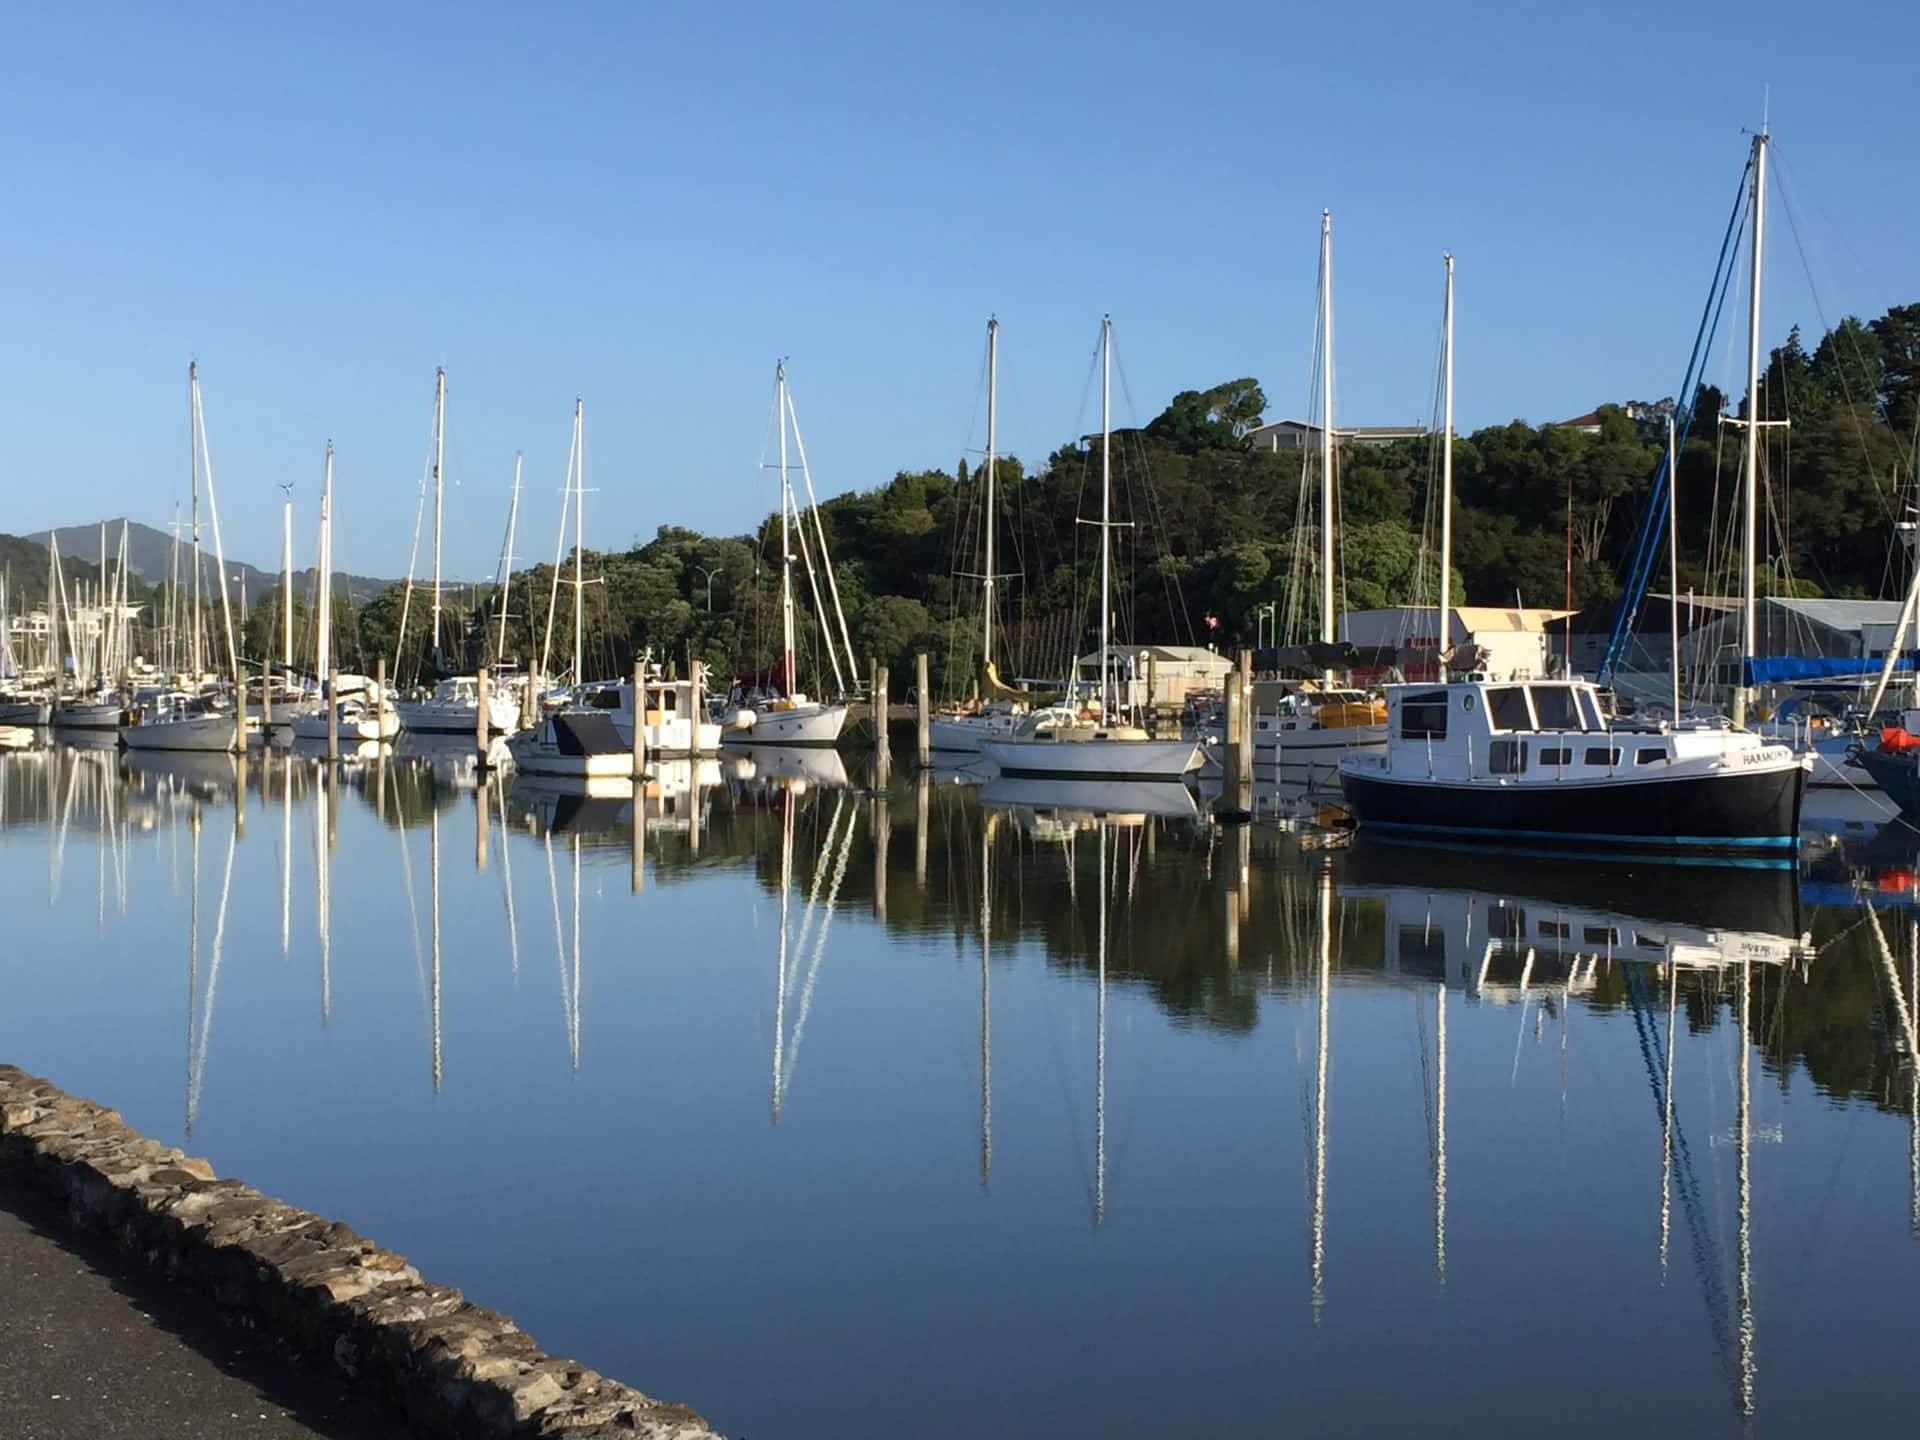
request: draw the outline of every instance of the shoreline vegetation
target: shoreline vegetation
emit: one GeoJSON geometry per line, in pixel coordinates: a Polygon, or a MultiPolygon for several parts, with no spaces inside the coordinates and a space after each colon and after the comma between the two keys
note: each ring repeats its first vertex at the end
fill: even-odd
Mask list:
{"type": "MultiPolygon", "coordinates": [[[[1180,392],[1147,426],[1114,433],[1117,617],[1124,632],[1166,644],[1232,647],[1304,637],[1318,625],[1304,568],[1317,547],[1312,448],[1272,450],[1253,443],[1268,403],[1254,379],[1180,392]]],[[[1846,317],[1808,351],[1797,328],[1768,357],[1759,399],[1763,418],[1790,422],[1764,431],[1762,553],[1783,557],[1761,581],[1763,594],[1865,598],[1897,594],[1906,576],[1895,525],[1913,517],[1916,425],[1920,422],[1920,303],[1867,321],[1846,317]]],[[[1649,483],[1660,463],[1671,400],[1602,406],[1573,422],[1493,425],[1455,439],[1454,603],[1609,610],[1618,597],[1649,483]]],[[[971,455],[951,470],[901,471],[885,484],[824,500],[820,512],[856,649],[903,677],[918,650],[936,657],[933,684],[945,695],[964,695],[978,677],[980,492],[971,455]]],[[[770,674],[780,645],[776,514],[747,535],[711,536],[671,524],[627,550],[586,550],[585,651],[590,675],[624,675],[642,654],[679,671],[698,659],[717,677],[770,674]]],[[[1081,524],[1099,484],[1098,436],[1062,445],[1035,467],[1002,455],[996,469],[1002,674],[1058,677],[1091,643],[1097,585],[1096,532],[1081,524]]],[[[1341,434],[1336,592],[1341,610],[1436,602],[1437,436],[1365,444],[1341,434]]],[[[1679,463],[1680,588],[1719,595],[1738,583],[1734,500],[1741,433],[1718,422],[1745,413],[1745,400],[1700,386],[1679,463]]],[[[376,656],[399,657],[398,680],[408,684],[430,645],[418,579],[405,646],[397,641],[405,585],[394,581],[369,599],[335,603],[335,646],[341,665],[371,671],[376,656]]],[[[446,589],[445,658],[455,672],[492,661],[498,636],[497,591],[492,584],[446,589]]],[[[539,657],[555,569],[543,562],[514,573],[505,655],[524,664],[539,657]]],[[[10,593],[16,613],[45,593],[44,548],[12,545],[10,593]]],[[[278,648],[278,586],[250,606],[241,649],[254,660],[278,648]]],[[[801,645],[803,685],[824,692],[818,625],[808,618],[801,645]]],[[[571,653],[572,606],[562,580],[551,653],[571,653]]],[[[149,615],[164,613],[164,583],[145,588],[149,615]]],[[[312,624],[305,600],[296,592],[296,634],[312,624]]]]}

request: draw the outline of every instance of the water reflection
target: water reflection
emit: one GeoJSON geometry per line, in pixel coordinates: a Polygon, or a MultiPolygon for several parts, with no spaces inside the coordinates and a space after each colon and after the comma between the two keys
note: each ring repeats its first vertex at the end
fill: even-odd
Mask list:
{"type": "MultiPolygon", "coordinates": [[[[1920,927],[1913,832],[1849,835],[1811,851],[1805,872],[1589,866],[1362,844],[1329,851],[1281,823],[1214,829],[1183,787],[1005,783],[962,772],[899,773],[858,791],[832,752],[777,752],[655,765],[639,783],[537,781],[481,771],[458,746],[323,759],[293,748],[236,758],[29,747],[0,755],[0,891],[21,943],[0,960],[14,1000],[0,1031],[9,1053],[207,1145],[219,1166],[269,1183],[286,1129],[332,1130],[331,1094],[361,1122],[328,1150],[344,1214],[363,1203],[407,1246],[453,1244],[487,1294],[529,1322],[584,1325],[609,1364],[668,1346],[682,1373],[633,1372],[719,1410],[731,1429],[768,1428],[772,1411],[727,1415],[700,1392],[700,1352],[727,1353],[740,1308],[832,1290],[810,1266],[847,1278],[847,1308],[820,1318],[823,1347],[861,1345],[895,1365],[954,1340],[933,1310],[988,1288],[1013,1335],[955,1374],[990,1402],[1013,1404],[1017,1376],[1144,1403],[1148,1367],[1066,1341],[1098,1323],[1143,1354],[1134,1314],[1221,1314],[1151,1340],[1173,1372],[1205,1377],[1209,1426],[1274,1400],[1238,1333],[1312,1347],[1330,1369],[1288,1396],[1318,1429],[1392,1429],[1408,1418],[1389,1397],[1336,1384],[1331,1372],[1432,1377],[1469,1354],[1433,1306],[1447,1295],[1494,1319],[1541,1315],[1621,1346],[1658,1334],[1671,1363],[1657,1384],[1696,1422],[1703,1375],[1721,1417],[1790,1416],[1833,1356],[1773,1298],[1890,1313],[1920,1270],[1920,1089],[1915,1073],[1920,927]],[[486,1181],[484,1158],[514,1106],[537,1112],[578,1191],[617,1192],[697,1250],[733,1256],[741,1305],[710,1310],[676,1289],[687,1346],[622,1306],[587,1306],[488,1256],[483,1237],[537,1202],[486,1181]],[[83,972],[39,959],[88,912],[105,943],[83,972]],[[177,1010],[185,943],[185,1081],[177,1017],[150,1055],[136,1019],[177,1010]],[[1372,1337],[1404,1323],[1427,1338],[1386,1363],[1372,1337]],[[445,1238],[451,1196],[478,1207],[471,1243],[445,1238]],[[781,1185],[797,1202],[778,1222],[754,1218],[753,1197],[781,1185]],[[1836,1229],[1847,1237],[1830,1279],[1802,1257],[1836,1229]],[[654,1172],[668,1152],[701,1197],[696,1205],[654,1172]],[[1580,1246],[1555,1245],[1555,1210],[1580,1213],[1580,1246]],[[442,1176],[416,1201],[420,1152],[442,1176]],[[1513,1246],[1537,1255],[1539,1275],[1510,1268],[1513,1246]],[[534,915],[523,995],[520,919],[534,915]],[[1900,1249],[1878,1223],[1893,1198],[1900,1249]]],[[[830,1387],[786,1374],[778,1397],[804,1433],[825,1428],[830,1387]]],[[[578,1223],[628,1237],[613,1268],[667,1263],[589,1205],[578,1223]]],[[[883,1386],[863,1398],[887,1424],[913,1425],[883,1386]]],[[[1122,1423],[1090,1397],[1088,1433],[1122,1423]]]]}

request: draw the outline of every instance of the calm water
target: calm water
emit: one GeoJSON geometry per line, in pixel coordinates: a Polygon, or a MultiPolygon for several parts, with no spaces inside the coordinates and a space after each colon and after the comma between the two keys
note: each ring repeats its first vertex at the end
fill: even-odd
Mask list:
{"type": "Polygon", "coordinates": [[[1273,825],[1213,837],[1178,790],[1097,799],[939,778],[868,794],[830,754],[669,769],[642,801],[529,785],[485,786],[453,755],[346,761],[329,788],[313,758],[137,760],[105,749],[0,754],[0,1056],[121,1109],[132,1123],[294,1202],[347,1221],[520,1322],[546,1346],[697,1409],[728,1433],[775,1437],[1588,1431],[1723,1434],[1905,1427],[1920,1397],[1909,1337],[1920,1299],[1920,1178],[1910,1020],[1916,982],[1913,846],[1836,819],[1799,873],[1610,870],[1376,847],[1321,853],[1273,825]]]}

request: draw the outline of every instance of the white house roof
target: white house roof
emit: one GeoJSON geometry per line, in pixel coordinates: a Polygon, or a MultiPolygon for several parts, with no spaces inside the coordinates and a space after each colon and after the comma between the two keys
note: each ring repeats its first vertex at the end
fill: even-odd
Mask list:
{"type": "MultiPolygon", "coordinates": [[[[1109,646],[1112,653],[1140,661],[1150,658],[1159,663],[1182,664],[1203,667],[1233,668],[1234,662],[1228,657],[1203,647],[1192,646],[1121,644],[1109,646]]],[[[1084,665],[1099,665],[1099,651],[1092,651],[1079,658],[1078,663],[1084,665]]]]}

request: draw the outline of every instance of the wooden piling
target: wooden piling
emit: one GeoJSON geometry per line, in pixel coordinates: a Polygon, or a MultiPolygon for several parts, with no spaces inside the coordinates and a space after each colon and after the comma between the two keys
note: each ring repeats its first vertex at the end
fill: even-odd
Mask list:
{"type": "Polygon", "coordinates": [[[931,704],[929,690],[929,673],[928,656],[924,651],[916,654],[916,756],[918,765],[925,767],[930,763],[930,734],[931,704]]]}
{"type": "MultiPolygon", "coordinates": [[[[643,660],[636,660],[633,665],[632,682],[633,694],[632,773],[637,781],[644,776],[646,757],[645,724],[646,718],[645,665],[643,660]]],[[[636,825],[638,822],[638,791],[636,791],[636,825]]]]}
{"type": "Polygon", "coordinates": [[[1245,712],[1246,693],[1236,672],[1228,678],[1224,698],[1224,734],[1220,750],[1223,773],[1222,791],[1214,807],[1215,818],[1223,823],[1242,824],[1250,820],[1250,767],[1246,761],[1245,739],[1250,729],[1245,712]]]}
{"type": "Polygon", "coordinates": [[[326,725],[326,752],[328,761],[335,761],[339,758],[338,703],[339,669],[335,667],[330,669],[327,679],[327,694],[325,698],[327,720],[326,725]]]}
{"type": "MultiPolygon", "coordinates": [[[[698,660],[689,660],[690,676],[689,755],[694,764],[692,768],[697,778],[698,762],[702,753],[701,727],[706,718],[706,704],[704,692],[704,663],[698,660]]],[[[697,797],[698,790],[696,778],[695,793],[697,797]]]]}
{"type": "Polygon", "coordinates": [[[646,784],[644,776],[637,770],[632,782],[632,835],[630,849],[630,893],[637,896],[642,893],[644,886],[645,839],[646,829],[646,784]]]}
{"type": "Polygon", "coordinates": [[[478,765],[483,774],[489,765],[490,739],[490,679],[488,667],[480,666],[476,673],[477,686],[476,741],[478,765]]]}
{"type": "Polygon", "coordinates": [[[874,687],[873,691],[875,752],[874,778],[875,788],[884,790],[890,782],[889,699],[890,667],[877,664],[874,668],[874,687]]]}
{"type": "MultiPolygon", "coordinates": [[[[245,676],[243,672],[236,677],[235,699],[236,707],[236,723],[234,749],[244,757],[247,747],[246,721],[247,687],[245,676]]],[[[245,808],[243,798],[241,808],[245,808]]]]}
{"type": "Polygon", "coordinates": [[[272,698],[272,662],[263,660],[262,671],[262,727],[263,744],[270,742],[273,725],[272,698]]]}

